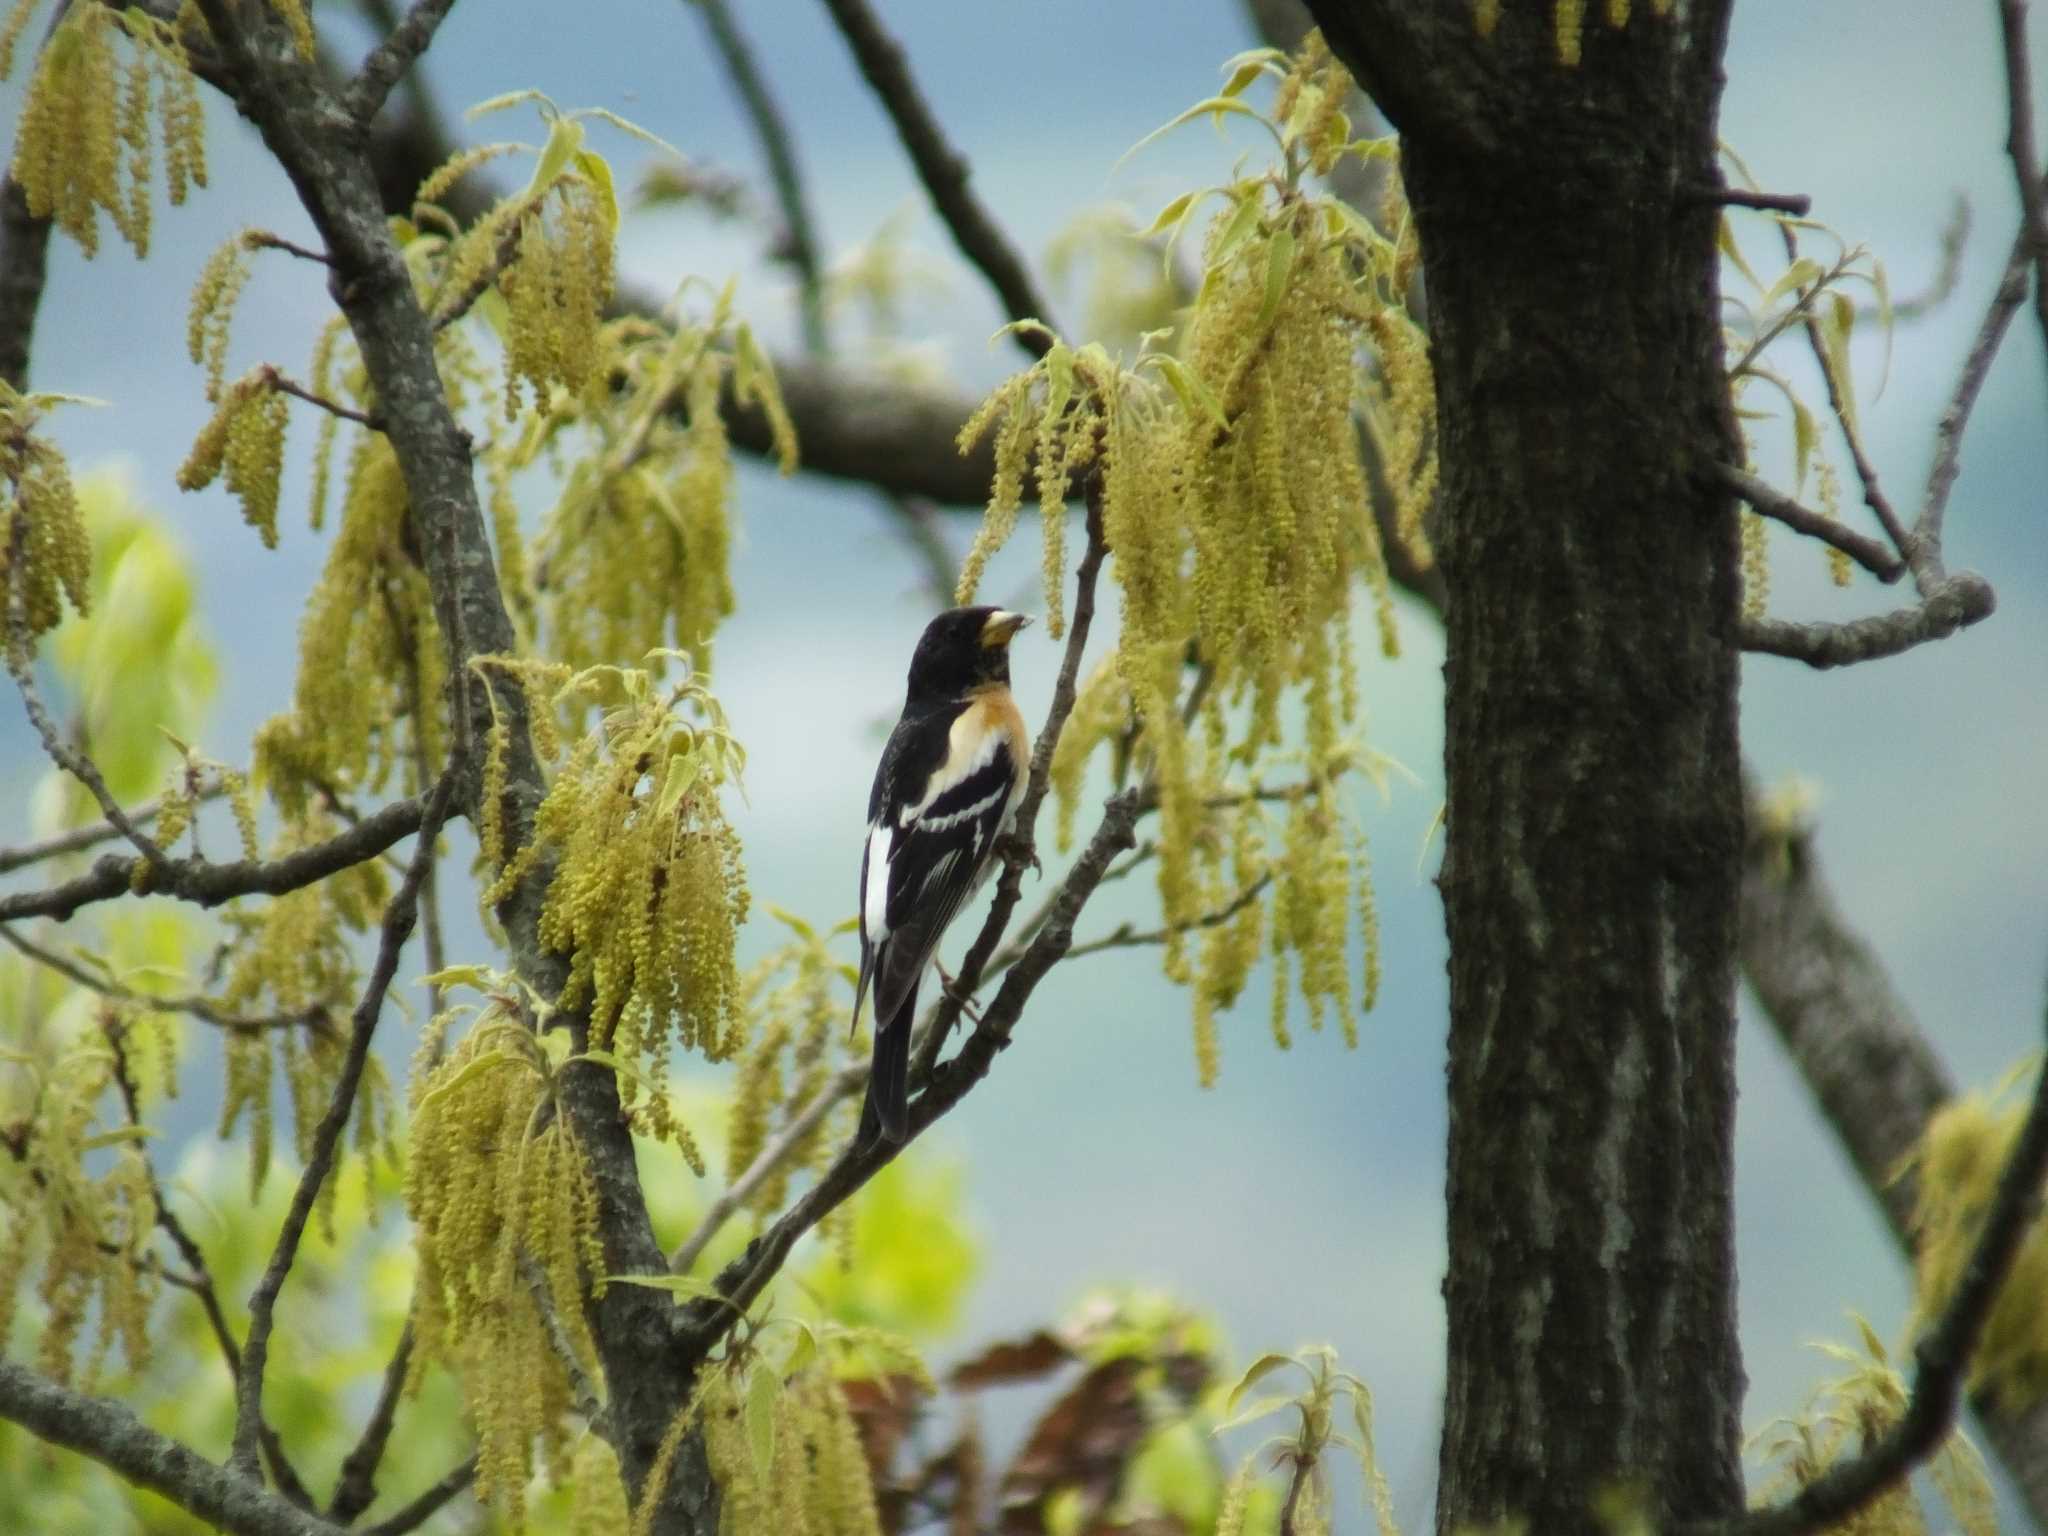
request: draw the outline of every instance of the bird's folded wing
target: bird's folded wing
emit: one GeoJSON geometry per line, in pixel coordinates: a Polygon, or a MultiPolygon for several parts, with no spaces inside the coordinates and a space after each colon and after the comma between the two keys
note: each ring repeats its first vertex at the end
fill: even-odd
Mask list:
{"type": "MultiPolygon", "coordinates": [[[[1006,742],[998,741],[983,761],[909,814],[904,824],[894,830],[877,826],[870,842],[864,908],[870,919],[880,907],[880,944],[875,963],[875,1017],[888,1020],[920,976],[943,932],[975,887],[1009,808],[1018,774],[1006,742]]],[[[870,938],[877,937],[875,923],[868,922],[870,938]]]]}

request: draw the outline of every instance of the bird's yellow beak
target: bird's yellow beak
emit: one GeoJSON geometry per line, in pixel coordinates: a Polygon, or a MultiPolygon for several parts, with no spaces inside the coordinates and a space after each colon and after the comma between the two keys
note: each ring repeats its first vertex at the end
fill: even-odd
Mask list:
{"type": "Polygon", "coordinates": [[[979,642],[986,647],[1006,646],[1018,632],[1032,621],[1027,614],[998,610],[985,621],[979,642]]]}

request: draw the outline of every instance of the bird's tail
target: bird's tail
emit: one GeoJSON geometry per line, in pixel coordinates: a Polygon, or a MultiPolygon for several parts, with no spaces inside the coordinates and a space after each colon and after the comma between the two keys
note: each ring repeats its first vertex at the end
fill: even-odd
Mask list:
{"type": "Polygon", "coordinates": [[[915,1016],[917,988],[914,984],[890,1019],[876,1023],[872,1066],[861,1124],[860,1139],[862,1146],[872,1143],[878,1135],[900,1145],[907,1136],[907,1098],[911,1025],[915,1016]]]}

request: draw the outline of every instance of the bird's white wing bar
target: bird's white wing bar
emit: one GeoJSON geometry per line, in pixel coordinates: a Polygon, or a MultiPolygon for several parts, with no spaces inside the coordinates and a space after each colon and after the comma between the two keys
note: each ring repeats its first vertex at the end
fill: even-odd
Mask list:
{"type": "Polygon", "coordinates": [[[889,933],[887,917],[892,832],[885,821],[878,820],[871,828],[863,871],[862,910],[864,936],[869,944],[879,944],[889,933]]]}

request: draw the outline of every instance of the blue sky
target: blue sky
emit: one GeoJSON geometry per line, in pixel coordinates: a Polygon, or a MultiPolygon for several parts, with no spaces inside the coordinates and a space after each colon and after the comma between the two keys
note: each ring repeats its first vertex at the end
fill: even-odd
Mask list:
{"type": "MultiPolygon", "coordinates": [[[[1271,1048],[1259,996],[1226,1025],[1221,1085],[1196,1088],[1185,1005],[1144,955],[1091,957],[1054,975],[992,1077],[939,1132],[943,1148],[971,1165],[972,1212],[988,1256],[964,1337],[1034,1325],[1100,1281],[1153,1282],[1217,1310],[1241,1352],[1327,1339],[1377,1387],[1385,1453],[1404,1516],[1423,1509],[1432,1477],[1441,1344],[1444,947],[1423,837],[1441,799],[1440,644],[1427,619],[1406,614],[1403,662],[1364,661],[1369,738],[1419,777],[1361,805],[1375,846],[1387,960],[1385,994],[1356,1052],[1300,1029],[1288,1054],[1271,1048]]],[[[1839,893],[1959,1078],[1987,1080],[2039,1041],[2048,900],[2048,532],[2048,391],[2040,338],[2021,320],[1978,407],[1950,517],[1949,564],[1990,576],[2000,611],[1979,629],[1901,659],[1826,675],[1761,657],[1744,670],[1744,745],[1767,780],[1798,772],[1822,787],[1820,848],[1839,893]]],[[[1976,222],[1958,294],[1932,318],[1898,331],[1883,396],[1873,338],[1858,338],[1867,435],[1895,500],[1916,503],[1937,416],[2015,227],[1993,6],[1924,7],[1909,0],[1752,0],[1737,11],[1722,132],[1770,189],[1812,193],[1816,216],[1879,252],[1900,295],[1928,280],[1952,197],[1968,194],[1976,222]]],[[[925,610],[914,566],[864,494],[749,466],[742,475],[737,615],[719,639],[716,686],[749,750],[748,803],[739,813],[757,895],[828,921],[850,912],[867,780],[925,610]]],[[[212,113],[214,187],[160,221],[147,268],[114,247],[89,264],[59,243],[38,336],[35,383],[114,402],[59,418],[58,434],[81,466],[120,459],[195,554],[228,679],[206,746],[230,758],[288,695],[296,616],[324,545],[286,514],[281,549],[266,553],[219,492],[180,497],[170,482],[204,411],[183,348],[184,296],[207,251],[240,223],[306,234],[284,180],[230,113],[212,113]]],[[[1079,206],[1119,200],[1149,212],[1181,190],[1226,178],[1238,149],[1191,128],[1112,170],[1129,145],[1215,85],[1218,62],[1251,40],[1232,0],[1045,0],[1001,6],[922,3],[883,7],[987,200],[1034,259],[1079,206]]],[[[1906,1312],[1905,1278],[1877,1218],[1767,1032],[1746,1021],[1740,1044],[1739,1232],[1750,1423],[1794,1408],[1824,1365],[1803,1342],[1846,1335],[1848,1308],[1895,1337],[1906,1312]]],[[[457,6],[429,61],[433,86],[448,109],[521,85],[626,114],[695,155],[759,182],[755,155],[694,15],[675,0],[622,0],[577,11],[529,0],[457,6]]],[[[972,386],[1013,363],[984,340],[1004,317],[931,218],[892,135],[815,0],[755,0],[737,7],[794,122],[828,251],[845,251],[900,211],[910,244],[941,274],[910,296],[906,331],[972,386]]],[[[647,287],[740,273],[740,303],[772,338],[794,336],[790,288],[748,231],[666,211],[630,230],[622,266],[647,287]]],[[[299,369],[325,305],[318,277],[281,259],[261,267],[237,320],[236,369],[267,356],[299,369]]],[[[1829,588],[1817,553],[1779,542],[1772,611],[1787,617],[1834,617],[1884,606],[1874,587],[1829,588]]],[[[1043,709],[1056,653],[1033,631],[1016,659],[1027,714],[1043,709]]],[[[38,769],[25,721],[0,710],[0,767],[17,787],[38,769]]],[[[1029,539],[998,565],[985,591],[1028,598],[1037,560],[1029,539]]],[[[20,78],[0,86],[0,119],[19,106],[20,78]]]]}

